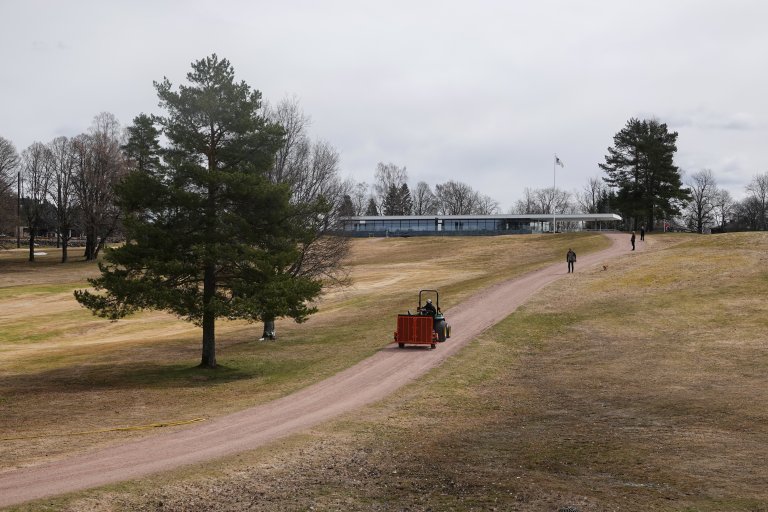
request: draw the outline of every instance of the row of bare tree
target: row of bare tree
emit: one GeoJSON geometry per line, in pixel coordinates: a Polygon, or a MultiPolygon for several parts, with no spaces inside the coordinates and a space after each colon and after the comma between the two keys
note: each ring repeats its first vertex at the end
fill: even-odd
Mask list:
{"type": "MultiPolygon", "coordinates": [[[[353,181],[340,179],[340,159],[338,151],[325,140],[312,141],[308,132],[311,121],[301,108],[297,97],[282,99],[275,107],[267,103],[264,108],[265,117],[284,128],[284,144],[275,156],[275,161],[269,175],[272,182],[289,184],[293,204],[306,204],[321,200],[329,204],[329,215],[314,220],[313,234],[301,243],[300,254],[287,271],[293,276],[322,278],[327,286],[346,285],[348,281],[343,262],[349,251],[349,239],[332,235],[338,231],[338,220],[343,214],[344,198],[349,196],[355,186],[353,181]]],[[[274,319],[265,319],[265,334],[274,333],[274,319]]]]}
{"type": "Polygon", "coordinates": [[[486,215],[500,213],[498,202],[486,195],[481,194],[470,186],[464,183],[451,180],[444,183],[436,184],[434,190],[425,181],[419,181],[414,191],[409,190],[407,168],[391,163],[379,163],[375,171],[375,181],[371,187],[365,182],[357,183],[344,199],[343,214],[347,216],[406,215],[465,215],[469,214],[486,215]]]}
{"type": "Polygon", "coordinates": [[[711,170],[706,169],[691,175],[687,182],[691,192],[691,199],[685,207],[682,220],[688,229],[695,232],[702,233],[707,229],[732,230],[768,230],[768,173],[756,174],[745,188],[746,196],[742,201],[735,201],[727,190],[720,188],[714,175],[711,170]]]}
{"type": "MultiPolygon", "coordinates": [[[[724,230],[768,230],[768,173],[755,175],[745,189],[747,195],[742,201],[735,201],[727,189],[719,187],[716,178],[711,170],[706,169],[692,174],[685,179],[685,184],[690,191],[690,200],[680,205],[681,214],[679,218],[665,220],[694,232],[701,233],[709,229],[724,230]]],[[[609,213],[613,211],[612,202],[616,194],[604,181],[601,177],[591,177],[582,189],[573,193],[556,188],[530,189],[526,188],[523,192],[523,197],[516,202],[509,213],[524,214],[609,213]]]]}
{"type": "Polygon", "coordinates": [[[13,144],[5,139],[0,139],[0,192],[6,197],[6,204],[12,202],[11,193],[16,188],[17,202],[15,216],[8,207],[3,210],[3,226],[23,224],[29,231],[29,260],[34,262],[36,237],[42,228],[53,224],[58,241],[62,248],[62,263],[68,260],[68,247],[73,228],[85,235],[85,259],[91,260],[96,258],[100,249],[118,226],[119,214],[113,200],[113,186],[127,170],[127,163],[121,148],[124,133],[117,119],[111,113],[101,113],[95,117],[89,131],[72,138],[61,136],[48,143],[35,142],[18,154],[13,144]]]}

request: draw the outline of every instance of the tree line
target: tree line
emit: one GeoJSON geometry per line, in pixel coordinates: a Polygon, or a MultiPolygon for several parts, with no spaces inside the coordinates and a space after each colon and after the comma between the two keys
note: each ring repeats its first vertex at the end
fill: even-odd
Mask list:
{"type": "MultiPolygon", "coordinates": [[[[57,247],[62,247],[61,262],[69,260],[69,245],[74,232],[84,238],[84,259],[95,260],[109,239],[124,239],[121,211],[115,197],[116,186],[133,170],[149,171],[161,165],[161,149],[157,139],[161,132],[152,116],[140,114],[129,127],[123,127],[113,114],[104,112],[95,116],[89,131],[73,137],[61,136],[47,143],[34,142],[19,154],[11,141],[0,136],[0,232],[8,241],[20,224],[28,230],[29,260],[34,262],[34,247],[42,233],[55,233],[57,247]]],[[[287,98],[272,106],[265,102],[261,107],[264,118],[284,129],[284,143],[276,152],[274,163],[266,173],[272,182],[288,184],[294,202],[306,201],[322,196],[333,205],[327,224],[335,222],[343,196],[354,189],[354,182],[340,179],[339,154],[328,142],[311,140],[307,134],[311,119],[301,110],[297,98],[287,98]]]]}
{"type": "Polygon", "coordinates": [[[711,170],[706,169],[687,175],[674,164],[678,133],[669,131],[667,125],[656,119],[641,120],[633,118],[613,138],[614,143],[599,166],[604,172],[603,176],[591,177],[580,191],[570,192],[553,187],[538,189],[524,189],[522,197],[512,207],[510,213],[523,214],[616,213],[623,217],[623,229],[636,230],[643,226],[648,230],[661,229],[684,229],[695,232],[737,230],[765,230],[768,219],[768,173],[756,174],[745,189],[747,196],[741,201],[735,201],[727,190],[718,186],[717,181],[711,170]]]}
{"type": "Polygon", "coordinates": [[[468,184],[452,180],[434,185],[434,190],[425,181],[419,181],[412,193],[408,185],[408,174],[405,166],[401,167],[393,163],[380,163],[377,164],[373,186],[363,182],[355,184],[352,191],[343,196],[342,215],[346,216],[411,215],[466,215],[470,214],[485,215],[500,213],[498,202],[490,197],[472,189],[468,184]]]}
{"type": "Polygon", "coordinates": [[[36,238],[43,231],[55,230],[57,242],[62,248],[62,262],[68,261],[68,248],[73,229],[79,231],[85,238],[85,259],[95,259],[103,245],[119,228],[119,212],[113,200],[113,187],[126,172],[127,167],[120,142],[121,126],[112,114],[102,113],[95,117],[89,131],[71,138],[61,136],[47,143],[35,142],[18,154],[12,142],[0,137],[0,191],[3,206],[0,220],[4,232],[9,232],[20,222],[28,228],[29,261],[34,261],[36,238]]]}

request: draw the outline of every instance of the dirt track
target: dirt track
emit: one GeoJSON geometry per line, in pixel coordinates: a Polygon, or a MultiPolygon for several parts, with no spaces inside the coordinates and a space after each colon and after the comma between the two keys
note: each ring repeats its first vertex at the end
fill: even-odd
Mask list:
{"type": "MultiPolygon", "coordinates": [[[[26,501],[126,480],[248,450],[308,428],[341,414],[379,400],[434,367],[453,354],[484,330],[511,313],[537,291],[551,282],[567,276],[564,262],[488,288],[444,313],[453,327],[452,338],[434,350],[415,347],[402,350],[392,344],[372,357],[330,378],[284,398],[180,431],[155,436],[59,461],[51,464],[31,467],[0,474],[0,506],[8,506],[26,501]]],[[[629,251],[628,235],[609,235],[614,244],[607,250],[580,257],[576,265],[577,272],[629,251]]]]}

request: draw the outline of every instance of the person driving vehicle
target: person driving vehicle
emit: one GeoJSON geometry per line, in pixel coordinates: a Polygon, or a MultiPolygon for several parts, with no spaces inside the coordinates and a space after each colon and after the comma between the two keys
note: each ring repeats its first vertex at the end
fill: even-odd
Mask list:
{"type": "Polygon", "coordinates": [[[426,303],[422,309],[423,314],[434,316],[436,315],[437,311],[431,300],[432,299],[427,299],[426,303]]]}

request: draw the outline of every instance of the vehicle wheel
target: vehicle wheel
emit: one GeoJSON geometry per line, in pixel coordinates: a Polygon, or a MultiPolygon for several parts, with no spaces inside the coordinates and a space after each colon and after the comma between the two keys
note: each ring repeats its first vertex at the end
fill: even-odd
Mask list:
{"type": "Polygon", "coordinates": [[[431,344],[431,349],[435,349],[436,348],[436,344],[434,343],[431,344]]]}
{"type": "Polygon", "coordinates": [[[436,325],[435,328],[438,337],[438,341],[443,342],[447,339],[447,323],[443,320],[439,320],[436,325]]]}
{"type": "Polygon", "coordinates": [[[449,338],[451,337],[451,327],[452,326],[448,325],[446,327],[446,337],[449,338]]]}
{"type": "Polygon", "coordinates": [[[398,343],[398,347],[400,348],[404,348],[405,347],[405,343],[398,343]]]}

